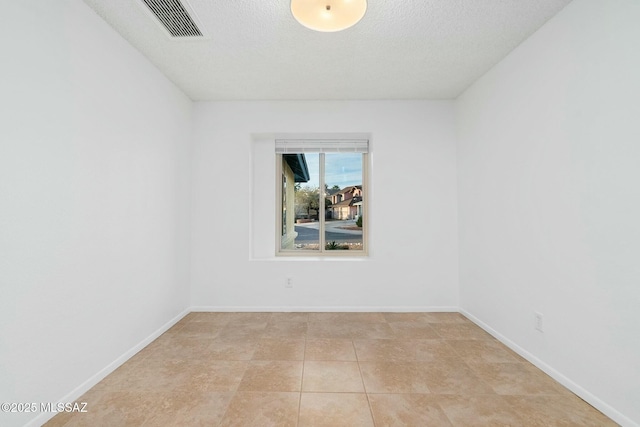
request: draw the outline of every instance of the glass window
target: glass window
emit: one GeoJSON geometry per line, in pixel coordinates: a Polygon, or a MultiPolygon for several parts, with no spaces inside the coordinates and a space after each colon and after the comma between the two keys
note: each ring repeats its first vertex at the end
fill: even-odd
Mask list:
{"type": "Polygon", "coordinates": [[[280,232],[278,255],[306,254],[339,256],[344,255],[366,255],[366,162],[367,154],[356,152],[288,152],[278,155],[278,170],[282,184],[278,195],[282,212],[276,217],[281,218],[277,228],[280,232]]]}

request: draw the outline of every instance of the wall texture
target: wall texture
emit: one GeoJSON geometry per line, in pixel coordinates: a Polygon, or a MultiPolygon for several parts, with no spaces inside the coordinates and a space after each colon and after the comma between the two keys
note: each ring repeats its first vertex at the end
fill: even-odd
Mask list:
{"type": "Polygon", "coordinates": [[[535,359],[538,363],[625,426],[640,422],[640,309],[640,220],[640,103],[640,43],[640,3],[633,0],[575,0],[462,95],[457,104],[457,125],[459,141],[460,289],[462,308],[535,359]],[[534,310],[543,314],[544,334],[534,330],[534,310]]]}
{"type": "Polygon", "coordinates": [[[227,102],[195,104],[192,245],[192,305],[211,309],[294,310],[353,310],[451,308],[457,307],[457,236],[455,135],[452,101],[418,102],[389,101],[345,102],[227,102]],[[370,257],[363,260],[307,260],[275,259],[275,154],[268,142],[277,133],[324,133],[346,133],[359,132],[371,135],[370,174],[370,257]],[[294,288],[285,290],[284,284],[287,277],[294,278],[294,288]]]}
{"type": "MultiPolygon", "coordinates": [[[[191,102],[81,1],[46,1],[28,0],[4,5],[0,28],[1,73],[0,84],[0,296],[0,402],[57,402],[90,385],[107,367],[188,308],[189,147],[191,123],[191,102]]],[[[0,426],[24,425],[34,414],[0,414],[0,426]]],[[[35,424],[47,419],[44,413],[35,424]]]]}

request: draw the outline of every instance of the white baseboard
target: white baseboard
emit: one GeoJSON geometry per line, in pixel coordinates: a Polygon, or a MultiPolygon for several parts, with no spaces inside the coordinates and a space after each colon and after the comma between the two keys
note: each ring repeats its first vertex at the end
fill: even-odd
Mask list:
{"type": "MultiPolygon", "coordinates": [[[[190,309],[185,309],[178,315],[166,323],[158,329],[115,360],[62,398],[55,402],[76,402],[81,396],[111,373],[165,332],[191,311],[190,309]]],[[[55,416],[56,412],[43,412],[26,424],[25,427],[39,427],[55,416]]]]}
{"type": "Polygon", "coordinates": [[[585,401],[622,426],[629,427],[640,427],[639,425],[570,379],[558,371],[498,332],[472,314],[461,308],[459,312],[468,318],[491,335],[534,365],[585,401]]]}
{"type": "Polygon", "coordinates": [[[193,306],[189,309],[193,312],[458,312],[460,308],[452,306],[381,306],[283,306],[193,306]]]}

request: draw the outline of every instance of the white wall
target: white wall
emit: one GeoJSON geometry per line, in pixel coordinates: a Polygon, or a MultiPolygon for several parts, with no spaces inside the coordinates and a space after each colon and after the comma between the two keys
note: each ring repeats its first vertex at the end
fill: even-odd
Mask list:
{"type": "MultiPolygon", "coordinates": [[[[188,308],[189,151],[191,102],[80,0],[51,1],[27,0],[4,4],[0,20],[0,202],[0,402],[56,402],[87,386],[95,375],[188,308]]],[[[1,426],[23,425],[35,414],[0,414],[1,426]]]]}
{"type": "MultiPolygon", "coordinates": [[[[455,138],[452,102],[346,101],[342,102],[216,102],[195,104],[192,243],[192,305],[200,308],[271,310],[353,310],[454,308],[458,306],[457,273],[457,231],[455,138]],[[371,134],[370,232],[370,258],[363,260],[306,260],[277,259],[251,247],[263,241],[255,236],[269,236],[271,243],[275,238],[275,159],[273,151],[260,146],[260,136],[282,133],[324,133],[342,133],[358,132],[371,134]],[[252,212],[272,218],[263,229],[252,229],[252,212]],[[255,191],[253,181],[267,182],[266,191],[255,191]],[[294,277],[294,289],[284,289],[285,277],[294,277]]],[[[273,254],[276,245],[268,243],[267,248],[273,254]]]]}
{"type": "Polygon", "coordinates": [[[640,74],[640,2],[633,0],[575,0],[462,95],[457,104],[459,143],[460,284],[462,308],[535,359],[540,364],[623,425],[640,424],[640,74]],[[544,334],[534,330],[533,311],[544,314],[544,334]]]}

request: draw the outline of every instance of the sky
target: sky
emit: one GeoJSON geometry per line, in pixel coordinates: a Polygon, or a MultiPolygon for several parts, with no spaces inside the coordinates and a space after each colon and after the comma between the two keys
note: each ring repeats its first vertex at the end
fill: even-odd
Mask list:
{"type": "MultiPolygon", "coordinates": [[[[331,189],[335,184],[341,188],[353,185],[362,185],[362,154],[358,153],[325,153],[325,182],[331,189]]],[[[310,175],[310,180],[306,183],[302,183],[302,187],[319,187],[319,154],[315,153],[305,153],[307,163],[310,175]]]]}

